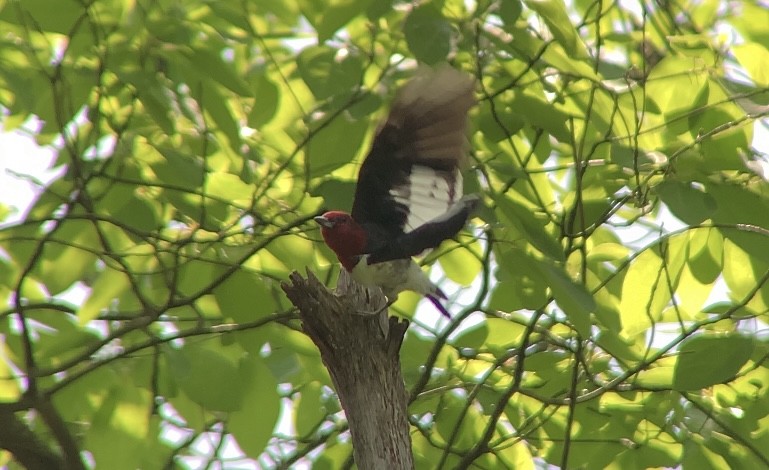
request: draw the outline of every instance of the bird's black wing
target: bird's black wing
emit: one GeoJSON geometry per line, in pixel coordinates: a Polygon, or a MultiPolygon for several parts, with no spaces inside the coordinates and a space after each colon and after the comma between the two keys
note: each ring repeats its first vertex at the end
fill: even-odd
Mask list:
{"type": "Polygon", "coordinates": [[[467,113],[475,102],[473,94],[474,82],[468,75],[446,66],[424,71],[408,83],[397,95],[387,119],[376,135],[371,149],[360,170],[351,217],[367,229],[370,235],[368,252],[374,252],[405,234],[416,233],[407,240],[425,249],[435,247],[444,239],[453,236],[460,227],[441,240],[435,225],[417,231],[426,224],[444,216],[462,196],[462,181],[460,171],[466,157],[466,141],[467,113]]]}
{"type": "Polygon", "coordinates": [[[416,256],[426,250],[436,247],[443,241],[452,237],[463,228],[480,201],[477,196],[466,196],[452,206],[451,210],[437,218],[422,225],[412,231],[403,234],[377,247],[368,257],[368,263],[371,264],[416,256]]]}

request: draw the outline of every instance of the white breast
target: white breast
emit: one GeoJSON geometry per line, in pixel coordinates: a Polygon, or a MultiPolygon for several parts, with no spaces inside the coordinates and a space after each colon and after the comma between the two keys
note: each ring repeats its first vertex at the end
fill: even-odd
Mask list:
{"type": "Polygon", "coordinates": [[[354,268],[351,274],[353,278],[359,283],[366,286],[379,286],[383,292],[390,300],[394,300],[401,291],[411,290],[423,295],[436,293],[437,288],[413,260],[409,259],[401,259],[387,262],[377,263],[369,265],[365,255],[354,268]]]}

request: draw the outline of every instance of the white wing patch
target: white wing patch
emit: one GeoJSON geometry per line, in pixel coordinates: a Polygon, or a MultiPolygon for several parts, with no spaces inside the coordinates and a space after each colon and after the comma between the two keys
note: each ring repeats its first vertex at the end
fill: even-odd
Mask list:
{"type": "Polygon", "coordinates": [[[408,208],[408,216],[403,231],[407,233],[432,220],[446,214],[462,194],[462,178],[460,173],[456,171],[452,181],[446,178],[446,172],[442,172],[426,166],[414,165],[411,169],[408,183],[391,189],[390,193],[398,204],[402,204],[408,208]]]}

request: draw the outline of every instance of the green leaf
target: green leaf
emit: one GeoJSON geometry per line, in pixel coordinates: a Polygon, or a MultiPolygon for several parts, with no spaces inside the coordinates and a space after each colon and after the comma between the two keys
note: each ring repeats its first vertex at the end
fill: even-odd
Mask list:
{"type": "Polygon", "coordinates": [[[243,270],[239,270],[234,273],[214,290],[215,297],[224,316],[233,318],[238,324],[256,320],[274,312],[277,307],[267,286],[270,281],[243,270]]]}
{"type": "Polygon", "coordinates": [[[0,403],[9,403],[17,401],[22,396],[22,392],[20,384],[15,378],[15,373],[13,369],[12,364],[7,358],[9,354],[4,341],[0,345],[0,403]]]}
{"type": "Polygon", "coordinates": [[[594,262],[617,261],[626,258],[629,253],[629,249],[625,246],[617,243],[602,243],[597,245],[590,249],[587,256],[589,261],[594,262]]]}
{"type": "Polygon", "coordinates": [[[98,208],[111,215],[122,222],[133,230],[125,230],[126,234],[131,237],[136,244],[142,241],[143,235],[160,227],[159,209],[155,201],[144,196],[144,188],[138,185],[114,184],[100,200],[98,208]]]}
{"type": "MultiPolygon", "coordinates": [[[[207,5],[215,15],[212,15],[208,20],[212,25],[217,24],[217,20],[224,20],[223,23],[237,27],[245,31],[250,31],[251,27],[249,24],[246,10],[243,5],[234,3],[224,2],[215,2],[207,5]]],[[[224,29],[220,27],[219,29],[224,29]]]]}
{"type": "Polygon", "coordinates": [[[766,250],[767,244],[763,237],[744,238],[744,242],[739,244],[730,238],[726,238],[724,244],[723,261],[724,259],[723,278],[729,291],[729,298],[741,304],[747,301],[747,307],[756,312],[766,312],[769,308],[769,299],[765,282],[762,289],[755,291],[760,279],[769,268],[769,263],[758,258],[747,250],[766,250]],[[749,241],[753,243],[744,243],[749,241]]]}
{"type": "Polygon", "coordinates": [[[328,414],[322,406],[318,406],[322,403],[322,387],[320,383],[316,382],[311,382],[301,387],[299,401],[295,411],[295,424],[298,436],[309,438],[318,428],[328,414]]]}
{"type": "MultiPolygon", "coordinates": [[[[736,184],[715,184],[707,186],[707,191],[717,200],[717,211],[712,218],[715,222],[723,224],[747,224],[769,229],[769,198],[760,192],[736,184]]],[[[748,250],[753,245],[758,237],[753,233],[741,233],[733,231],[723,232],[734,240],[739,240],[748,250]],[[750,241],[745,237],[751,237],[750,241]]],[[[769,261],[769,252],[762,246],[750,251],[752,256],[769,261]]]]}
{"type": "Polygon", "coordinates": [[[301,270],[317,261],[317,244],[309,240],[302,237],[281,237],[271,242],[266,250],[276,259],[274,263],[268,263],[265,256],[263,268],[265,272],[270,272],[275,276],[279,278],[287,276],[289,270],[301,270]]]}
{"type": "Polygon", "coordinates": [[[202,162],[199,158],[193,155],[184,154],[174,147],[164,145],[160,145],[155,147],[164,158],[155,160],[150,165],[153,171],[162,182],[175,186],[192,190],[199,188],[203,184],[204,178],[204,170],[202,162]]]}
{"type": "Polygon", "coordinates": [[[317,186],[310,190],[310,194],[315,197],[322,197],[324,201],[324,208],[330,209],[343,210],[349,212],[351,208],[355,190],[355,181],[344,181],[337,179],[328,179],[323,181],[317,186]]]}
{"type": "Polygon", "coordinates": [[[655,103],[665,117],[666,131],[672,135],[678,135],[691,132],[688,126],[688,117],[692,111],[707,103],[709,84],[708,80],[694,79],[691,75],[691,63],[672,57],[665,57],[651,71],[648,78],[646,96],[655,103]]]}
{"type": "MultiPolygon", "coordinates": [[[[87,329],[80,328],[74,321],[70,322],[68,315],[66,323],[61,321],[54,323],[58,327],[55,332],[47,332],[40,338],[36,352],[39,357],[46,364],[53,366],[59,365],[63,362],[77,356],[98,342],[100,338],[96,333],[87,329]]],[[[29,316],[39,321],[44,311],[36,311],[29,316]]],[[[48,315],[43,317],[49,319],[55,315],[62,316],[62,312],[47,311],[48,315]]],[[[49,321],[45,323],[50,327],[53,322],[49,321]]]]}
{"type": "Polygon", "coordinates": [[[684,446],[684,454],[682,462],[682,469],[687,470],[691,469],[704,470],[716,470],[730,468],[728,461],[716,451],[708,448],[698,439],[690,439],[685,441],[684,446]]]}
{"type": "Polygon", "coordinates": [[[327,46],[311,46],[302,50],[297,59],[298,70],[301,77],[315,97],[319,100],[324,100],[336,95],[348,94],[357,87],[360,82],[363,72],[363,64],[357,56],[347,56],[340,60],[336,60],[337,50],[327,46]]]}
{"type": "Polygon", "coordinates": [[[451,344],[458,348],[467,348],[475,350],[479,349],[485,342],[489,333],[489,329],[488,320],[465,328],[453,339],[449,339],[451,344]]]}
{"type": "Polygon", "coordinates": [[[423,365],[425,360],[435,345],[434,338],[423,335],[412,329],[407,332],[401,348],[399,352],[405,378],[408,384],[410,379],[415,380],[418,373],[419,367],[423,365]]]}
{"type": "Polygon", "coordinates": [[[72,27],[81,16],[86,14],[83,5],[73,0],[62,0],[53,9],[49,0],[25,0],[21,1],[9,1],[0,6],[0,20],[14,24],[29,25],[32,29],[58,33],[66,35],[72,33],[72,27]]]}
{"type": "Polygon", "coordinates": [[[703,283],[708,284],[715,282],[722,271],[723,245],[724,240],[720,232],[716,229],[708,228],[692,230],[690,237],[688,263],[692,273],[696,279],[703,283]]]}
{"type": "Polygon", "coordinates": [[[146,111],[159,127],[167,134],[173,134],[175,131],[175,123],[172,117],[171,101],[162,88],[157,83],[137,74],[133,81],[138,96],[146,111]]]}
{"type": "Polygon", "coordinates": [[[252,79],[252,83],[254,102],[250,112],[247,117],[248,126],[252,128],[257,129],[271,121],[278,110],[279,105],[281,101],[280,88],[265,74],[260,74],[252,79]]]}
{"type": "Polygon", "coordinates": [[[210,288],[213,282],[225,273],[226,269],[222,264],[214,260],[196,259],[189,259],[182,262],[176,269],[177,289],[180,294],[192,297],[198,296],[204,291],[210,288]]]}
{"type": "Polygon", "coordinates": [[[346,442],[338,440],[330,444],[316,460],[313,461],[312,466],[313,470],[334,470],[344,468],[346,463],[352,460],[353,450],[350,442],[346,442]]]}
{"type": "Polygon", "coordinates": [[[653,249],[647,249],[633,261],[628,269],[623,282],[619,308],[622,321],[622,334],[626,337],[630,337],[645,331],[652,325],[652,321],[658,320],[671,295],[665,280],[662,260],[653,249]]]}
{"type": "Polygon", "coordinates": [[[717,208],[717,201],[713,196],[689,183],[678,181],[671,179],[667,179],[655,187],[656,190],[674,215],[686,223],[692,225],[696,225],[711,217],[717,208]]]}
{"type": "Polygon", "coordinates": [[[91,452],[95,465],[99,467],[120,470],[124,469],[128,470],[139,468],[146,440],[151,438],[150,431],[158,429],[151,425],[150,413],[145,412],[151,408],[152,397],[148,390],[131,387],[128,383],[124,383],[111,389],[108,396],[94,416],[85,439],[85,445],[91,452]]]}
{"type": "Polygon", "coordinates": [[[187,57],[194,68],[199,72],[201,76],[212,79],[236,94],[244,97],[251,96],[251,89],[241,77],[235,72],[232,62],[223,60],[219,52],[214,50],[200,47],[193,47],[191,52],[187,53],[187,57]]]}
{"type": "Polygon", "coordinates": [[[232,148],[238,148],[240,141],[240,128],[232,112],[228,101],[211,82],[201,82],[202,94],[199,100],[202,105],[203,109],[209,113],[212,120],[212,127],[222,132],[227,138],[232,148]]]}
{"type": "Polygon", "coordinates": [[[272,435],[278,420],[281,407],[276,381],[261,359],[250,355],[241,361],[239,369],[239,380],[242,385],[244,407],[230,414],[227,429],[236,439],[241,449],[249,456],[255,459],[262,455],[272,435]]]}
{"type": "MultiPolygon", "coordinates": [[[[494,142],[500,142],[508,139],[523,128],[526,123],[523,118],[512,106],[506,105],[497,105],[492,109],[486,102],[480,104],[480,112],[476,120],[477,125],[483,132],[484,139],[488,139],[494,142]]],[[[502,173],[513,170],[507,162],[503,162],[504,166],[500,169],[502,173]]]]}
{"type": "Polygon", "coordinates": [[[639,386],[643,387],[662,388],[670,388],[674,379],[675,368],[672,366],[666,365],[664,366],[650,367],[640,371],[637,375],[637,379],[635,383],[639,386]]]}
{"type": "Polygon", "coordinates": [[[501,210],[501,218],[507,224],[515,227],[520,230],[526,240],[548,257],[555,260],[563,260],[563,250],[560,244],[545,228],[549,223],[548,219],[544,217],[537,217],[530,208],[526,207],[517,201],[506,197],[501,197],[496,200],[498,206],[498,210],[501,210]]]}
{"type": "Polygon", "coordinates": [[[166,348],[163,351],[169,363],[171,373],[179,387],[189,398],[206,409],[217,411],[236,411],[240,409],[245,393],[244,380],[236,365],[228,358],[206,344],[186,344],[182,349],[166,348]]]}
{"type": "Polygon", "coordinates": [[[351,163],[357,154],[361,152],[364,139],[368,130],[368,123],[363,120],[350,122],[343,116],[338,116],[325,126],[323,122],[314,127],[316,133],[308,144],[307,152],[310,159],[310,167],[312,177],[324,175],[346,164],[351,163]]]}
{"type": "Polygon", "coordinates": [[[463,406],[464,400],[457,395],[449,394],[445,394],[443,406],[435,415],[436,430],[444,442],[452,444],[452,448],[459,451],[470,449],[480,439],[483,428],[483,422],[477,409],[472,407],[466,408],[463,406]]]}
{"type": "Polygon", "coordinates": [[[517,322],[500,318],[486,318],[486,323],[488,332],[483,345],[495,354],[507,352],[519,345],[527,328],[521,322],[517,322]]]}
{"type": "Polygon", "coordinates": [[[357,16],[363,13],[371,2],[371,0],[300,0],[299,5],[303,14],[316,30],[318,34],[318,42],[323,43],[330,39],[336,31],[344,26],[357,16]]]}
{"type": "Polygon", "coordinates": [[[489,307],[508,312],[523,309],[530,309],[535,310],[543,307],[547,299],[547,286],[546,281],[538,267],[535,259],[521,250],[509,249],[498,252],[499,268],[495,274],[497,279],[492,292],[489,307]]]}
{"type": "Polygon", "coordinates": [[[432,4],[427,3],[411,11],[404,24],[404,32],[409,49],[419,61],[432,65],[445,60],[450,50],[451,45],[452,31],[451,25],[432,4]]]}
{"type": "Polygon", "coordinates": [[[108,268],[106,268],[96,279],[91,288],[90,294],[78,311],[79,324],[83,325],[96,318],[102,311],[107,309],[117,297],[130,288],[131,284],[128,276],[123,272],[108,268]]]}
{"type": "Polygon", "coordinates": [[[366,118],[383,107],[383,100],[381,96],[372,92],[364,90],[360,90],[356,95],[354,101],[346,110],[352,118],[356,120],[366,118]]]}
{"type": "Polygon", "coordinates": [[[748,40],[756,41],[764,46],[769,48],[769,31],[763,26],[769,23],[769,11],[765,6],[760,3],[746,2],[740,5],[741,9],[741,14],[736,16],[732,22],[740,33],[748,40]]]}
{"type": "Polygon", "coordinates": [[[543,98],[535,97],[523,92],[519,92],[515,94],[511,104],[512,109],[517,110],[525,109],[527,111],[519,116],[533,127],[542,129],[548,132],[561,142],[569,142],[570,137],[570,133],[566,125],[569,120],[569,115],[561,110],[556,104],[548,102],[543,98]]]}
{"type": "Polygon", "coordinates": [[[39,263],[36,264],[33,272],[39,280],[43,282],[51,295],[56,295],[67,289],[87,274],[95,270],[97,256],[90,251],[99,246],[99,240],[96,232],[91,222],[85,221],[64,221],[61,226],[52,236],[53,240],[46,245],[39,263]]]}
{"type": "Polygon", "coordinates": [[[525,0],[525,4],[537,13],[546,24],[556,40],[559,42],[569,55],[579,58],[588,58],[589,55],[570,19],[566,10],[566,6],[562,0],[525,0]]]}
{"type": "Polygon", "coordinates": [[[714,385],[725,382],[734,377],[748,360],[753,352],[754,348],[754,339],[738,333],[717,334],[704,334],[691,337],[683,341],[679,347],[678,356],[673,382],[674,389],[683,391],[690,390],[699,390],[714,385]]]}
{"type": "Polygon", "coordinates": [[[464,247],[458,243],[451,241],[444,242],[441,246],[441,253],[437,255],[441,267],[449,279],[463,286],[469,286],[476,278],[482,269],[482,265],[480,259],[480,249],[476,240],[471,242],[464,247]]]}
{"type": "Polygon", "coordinates": [[[270,344],[273,349],[273,355],[277,350],[285,348],[303,356],[315,358],[319,357],[319,352],[316,346],[308,336],[291,328],[273,323],[269,323],[262,328],[267,336],[270,344]]]}
{"type": "Polygon", "coordinates": [[[584,286],[573,281],[563,269],[547,262],[543,261],[538,264],[538,267],[547,281],[556,301],[580,334],[586,337],[590,335],[590,315],[596,308],[596,304],[593,298],[587,291],[584,286]]]}
{"type": "Polygon", "coordinates": [[[243,201],[247,202],[251,200],[256,189],[255,186],[244,183],[238,175],[222,172],[210,172],[207,177],[204,191],[205,193],[218,198],[235,202],[243,201]]]}
{"type": "Polygon", "coordinates": [[[522,12],[522,5],[520,0],[508,0],[499,3],[499,14],[504,23],[511,26],[514,25],[519,18],[522,12]]]}

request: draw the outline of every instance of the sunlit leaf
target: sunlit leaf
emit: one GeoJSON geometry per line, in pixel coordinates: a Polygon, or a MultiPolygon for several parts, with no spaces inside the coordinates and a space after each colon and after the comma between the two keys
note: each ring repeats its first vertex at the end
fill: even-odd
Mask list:
{"type": "Polygon", "coordinates": [[[499,318],[488,318],[486,321],[488,331],[483,345],[493,352],[497,354],[503,351],[508,351],[517,346],[524,335],[525,326],[518,322],[499,318]]]}
{"type": "Polygon", "coordinates": [[[238,271],[231,276],[214,290],[215,297],[224,315],[230,317],[239,322],[246,322],[253,321],[275,311],[276,306],[263,278],[244,271],[238,271]]]}
{"type": "Polygon", "coordinates": [[[322,390],[320,384],[313,382],[302,387],[301,394],[298,405],[295,410],[295,425],[299,436],[309,436],[318,428],[322,421],[326,416],[326,410],[320,406],[322,390]]]}
{"type": "Polygon", "coordinates": [[[632,262],[624,279],[619,309],[621,313],[622,323],[622,330],[625,335],[630,336],[643,332],[658,320],[660,314],[672,295],[668,287],[662,260],[654,250],[647,249],[632,262]]]}
{"type": "Polygon", "coordinates": [[[371,3],[371,0],[333,0],[329,1],[311,0],[302,0],[299,4],[303,14],[317,30],[319,42],[324,42],[332,37],[335,32],[346,24],[356,16],[365,10],[367,6],[371,3]]]}
{"type": "Polygon", "coordinates": [[[0,20],[15,23],[24,24],[29,21],[34,21],[37,27],[44,31],[55,32],[65,34],[71,32],[73,25],[84,12],[82,6],[76,2],[71,0],[66,0],[60,5],[63,10],[54,9],[50,8],[50,3],[45,0],[25,0],[22,2],[6,2],[4,6],[0,8],[0,20]]]}
{"type": "Polygon", "coordinates": [[[59,294],[80,279],[87,275],[90,271],[95,270],[95,265],[97,258],[96,254],[91,251],[98,246],[98,236],[93,226],[86,222],[71,222],[63,225],[52,238],[57,241],[48,244],[46,256],[39,263],[35,272],[40,280],[44,283],[51,294],[59,294]]]}
{"type": "Polygon", "coordinates": [[[223,60],[219,54],[212,50],[207,48],[194,48],[190,53],[188,57],[193,66],[203,75],[211,78],[238,95],[245,96],[250,96],[251,91],[247,84],[234,71],[231,63],[223,60]]]}
{"type": "Polygon", "coordinates": [[[272,434],[278,419],[280,408],[280,401],[275,380],[259,358],[249,357],[241,361],[238,373],[240,387],[242,387],[242,398],[245,406],[230,414],[228,422],[228,429],[237,440],[239,445],[249,456],[256,458],[262,454],[272,434]]]}
{"type": "Polygon", "coordinates": [[[529,256],[519,250],[508,250],[501,253],[500,258],[500,268],[495,274],[497,281],[491,294],[490,307],[504,311],[512,311],[522,309],[534,309],[541,308],[547,297],[546,281],[541,272],[536,265],[536,261],[529,256]]]}
{"type": "Polygon", "coordinates": [[[79,322],[83,325],[97,317],[100,313],[109,308],[115,299],[121,294],[130,288],[130,278],[124,273],[114,269],[107,269],[99,275],[91,287],[91,292],[81,307],[78,312],[79,322]]]}
{"type": "Polygon", "coordinates": [[[727,334],[723,335],[700,335],[692,337],[682,342],[678,352],[679,357],[676,365],[673,383],[673,387],[678,390],[696,390],[727,381],[737,373],[750,357],[754,349],[754,341],[749,337],[739,334],[727,334]]]}
{"type": "Polygon", "coordinates": [[[545,262],[541,262],[538,266],[546,280],[555,298],[559,305],[564,311],[577,329],[583,335],[589,335],[590,315],[596,308],[595,302],[592,297],[582,285],[575,282],[571,279],[563,269],[545,262]]]}
{"type": "Polygon", "coordinates": [[[0,344],[0,402],[4,403],[11,402],[19,398],[21,394],[21,390],[17,381],[13,378],[12,371],[12,364],[9,352],[4,340],[0,344]]]}
{"type": "Polygon", "coordinates": [[[336,52],[333,48],[325,46],[312,46],[302,50],[297,59],[298,69],[303,80],[318,99],[325,99],[335,95],[350,92],[360,82],[362,71],[362,63],[357,57],[351,56],[337,59],[336,52]]]}
{"type": "Polygon", "coordinates": [[[466,348],[477,349],[484,344],[489,334],[489,325],[487,321],[471,326],[460,333],[456,338],[451,341],[454,345],[460,348],[466,348]]]}
{"type": "Polygon", "coordinates": [[[549,257],[558,260],[563,260],[563,251],[559,243],[546,230],[547,220],[543,217],[537,217],[526,207],[518,202],[507,198],[503,198],[498,201],[499,207],[507,223],[517,228],[524,235],[526,240],[549,257]]]}
{"type": "Polygon", "coordinates": [[[139,465],[145,441],[150,437],[150,414],[146,413],[152,399],[148,390],[129,388],[125,386],[111,388],[110,392],[93,418],[92,425],[86,437],[86,444],[93,449],[93,457],[96,465],[117,469],[128,469],[135,468],[139,465]]]}
{"type": "Polygon", "coordinates": [[[246,388],[237,365],[215,350],[205,346],[192,344],[178,350],[170,348],[166,349],[164,353],[169,363],[171,373],[182,391],[191,399],[206,409],[220,411],[235,411],[240,409],[246,388]]]}
{"type": "Polygon", "coordinates": [[[425,4],[410,13],[403,27],[407,43],[411,51],[417,59],[428,64],[434,64],[445,59],[449,52],[452,31],[450,23],[441,15],[440,11],[431,5],[425,4]]]}
{"type": "Polygon", "coordinates": [[[363,150],[362,145],[368,129],[368,123],[364,121],[350,121],[344,116],[337,116],[330,122],[323,122],[314,128],[313,132],[314,136],[310,142],[307,150],[310,161],[311,175],[316,176],[325,175],[345,164],[351,163],[355,156],[363,150]]]}
{"type": "Polygon", "coordinates": [[[588,57],[587,52],[572,24],[572,22],[567,13],[565,4],[560,0],[525,0],[527,6],[538,13],[547,25],[554,36],[568,53],[579,58],[584,58],[588,57]]]}
{"type": "Polygon", "coordinates": [[[482,267],[477,243],[471,243],[466,247],[461,247],[459,244],[446,242],[442,246],[444,252],[439,255],[439,260],[441,267],[449,279],[461,285],[468,286],[476,278],[482,267]]]}
{"type": "Polygon", "coordinates": [[[247,118],[249,127],[258,128],[271,120],[275,114],[281,101],[280,89],[266,74],[259,74],[253,80],[253,96],[255,97],[253,106],[247,118]]]}

